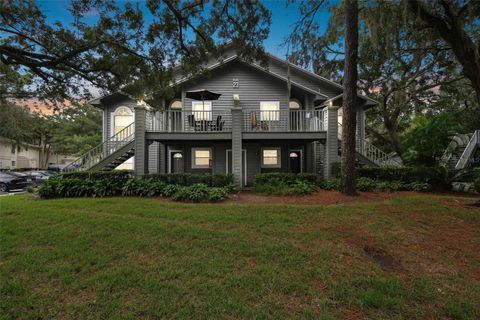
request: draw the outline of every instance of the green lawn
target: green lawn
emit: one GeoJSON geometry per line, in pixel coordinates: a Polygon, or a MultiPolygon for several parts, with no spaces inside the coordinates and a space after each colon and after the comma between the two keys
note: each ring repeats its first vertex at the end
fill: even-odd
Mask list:
{"type": "Polygon", "coordinates": [[[464,205],[475,201],[470,199],[430,195],[403,195],[386,201],[360,204],[321,206],[185,204],[138,198],[31,200],[26,196],[0,197],[0,319],[92,319],[217,318],[406,319],[478,319],[480,315],[480,210],[464,205]]]}

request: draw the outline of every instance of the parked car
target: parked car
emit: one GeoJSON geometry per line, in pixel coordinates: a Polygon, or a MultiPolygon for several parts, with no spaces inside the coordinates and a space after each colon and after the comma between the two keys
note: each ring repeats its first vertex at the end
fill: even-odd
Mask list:
{"type": "Polygon", "coordinates": [[[49,163],[48,167],[48,171],[50,171],[59,172],[63,170],[63,167],[64,169],[66,165],[64,164],[49,163]]]}
{"type": "Polygon", "coordinates": [[[5,192],[13,190],[22,189],[24,189],[30,183],[27,181],[27,177],[23,174],[16,173],[10,172],[0,172],[0,192],[5,192]]]}
{"type": "Polygon", "coordinates": [[[51,175],[49,174],[45,171],[29,171],[27,172],[23,172],[27,175],[27,179],[29,178],[34,185],[38,186],[42,185],[45,181],[49,179],[51,175]]]}

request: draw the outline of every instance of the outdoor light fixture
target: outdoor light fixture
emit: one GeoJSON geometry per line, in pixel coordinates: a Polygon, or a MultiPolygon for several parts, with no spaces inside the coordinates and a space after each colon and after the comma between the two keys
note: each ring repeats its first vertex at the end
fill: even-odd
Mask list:
{"type": "Polygon", "coordinates": [[[180,153],[175,153],[173,156],[174,159],[179,159],[183,158],[182,154],[180,153]]]}
{"type": "Polygon", "coordinates": [[[297,158],[298,156],[298,154],[294,152],[290,153],[289,157],[292,158],[297,158]]]}
{"type": "Polygon", "coordinates": [[[233,96],[233,100],[238,101],[240,100],[240,98],[239,94],[234,94],[233,96]]]}

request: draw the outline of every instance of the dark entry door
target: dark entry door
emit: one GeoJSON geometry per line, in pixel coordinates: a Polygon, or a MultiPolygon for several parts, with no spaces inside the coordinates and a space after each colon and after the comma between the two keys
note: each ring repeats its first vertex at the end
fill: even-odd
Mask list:
{"type": "Polygon", "coordinates": [[[293,150],[289,152],[290,170],[293,173],[301,173],[301,151],[293,150]]]}
{"type": "Polygon", "coordinates": [[[173,173],[183,173],[184,171],[184,155],[182,151],[174,151],[170,152],[170,172],[173,173]]]}

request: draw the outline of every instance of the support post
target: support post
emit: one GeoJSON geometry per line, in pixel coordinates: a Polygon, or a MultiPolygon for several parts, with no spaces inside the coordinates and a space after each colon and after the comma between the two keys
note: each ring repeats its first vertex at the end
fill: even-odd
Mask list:
{"type": "Polygon", "coordinates": [[[324,178],[328,179],[332,177],[332,164],[340,161],[338,154],[338,112],[339,106],[331,104],[327,108],[327,136],[325,150],[324,176],[324,178]]]}
{"type": "Polygon", "coordinates": [[[232,171],[234,176],[234,180],[235,184],[238,189],[242,189],[244,184],[243,179],[242,169],[243,165],[242,148],[242,110],[239,100],[234,100],[234,106],[231,111],[232,117],[232,171]]]}
{"type": "Polygon", "coordinates": [[[140,177],[144,176],[147,172],[147,155],[148,147],[146,144],[145,134],[146,132],[146,109],[144,104],[138,103],[135,107],[135,146],[134,169],[135,177],[140,177]]]}

